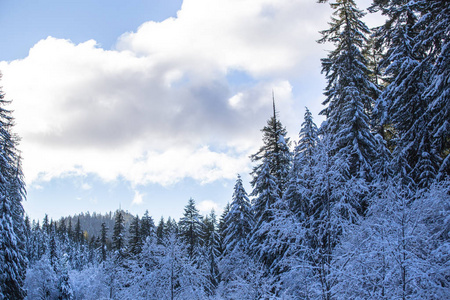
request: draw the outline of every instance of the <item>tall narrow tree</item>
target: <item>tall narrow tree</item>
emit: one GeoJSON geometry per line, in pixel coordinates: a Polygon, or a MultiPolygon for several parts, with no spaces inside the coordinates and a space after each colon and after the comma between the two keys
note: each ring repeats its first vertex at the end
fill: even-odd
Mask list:
{"type": "Polygon", "coordinates": [[[4,94],[0,88],[0,237],[0,281],[0,298],[5,299],[23,299],[25,295],[23,284],[25,278],[26,262],[26,258],[24,238],[24,225],[22,201],[25,195],[25,186],[23,181],[19,155],[16,147],[18,139],[12,132],[13,123],[13,119],[10,111],[4,107],[10,102],[4,99],[4,94]]]}
{"type": "Polygon", "coordinates": [[[328,57],[322,60],[322,67],[328,81],[325,93],[327,99],[322,103],[328,106],[320,113],[326,116],[327,120],[325,129],[331,136],[333,140],[333,153],[348,157],[350,163],[349,176],[355,176],[369,181],[374,175],[372,167],[377,156],[377,143],[371,131],[370,119],[373,103],[373,95],[378,93],[377,87],[371,82],[370,72],[367,66],[367,62],[362,53],[367,40],[366,36],[370,31],[361,20],[364,15],[356,6],[355,1],[351,0],[338,0],[330,4],[334,11],[330,29],[322,31],[323,38],[318,41],[322,43],[329,42],[335,45],[335,49],[329,53],[328,57]]]}
{"type": "Polygon", "coordinates": [[[224,219],[224,227],[223,232],[225,249],[227,253],[232,252],[234,248],[241,247],[243,250],[247,248],[248,238],[252,230],[254,223],[254,218],[251,204],[242,182],[241,176],[239,174],[235,185],[231,203],[227,214],[224,219]]]}
{"type": "Polygon", "coordinates": [[[252,173],[253,177],[252,184],[253,188],[256,184],[257,179],[262,170],[264,162],[268,162],[270,173],[275,179],[279,192],[279,196],[280,198],[285,189],[291,161],[291,154],[289,148],[289,144],[290,144],[286,129],[277,118],[277,113],[275,107],[275,101],[273,98],[273,116],[267,121],[267,125],[261,130],[263,133],[263,145],[256,154],[250,156],[252,162],[259,162],[259,164],[254,167],[252,173]]]}
{"type": "Polygon", "coordinates": [[[203,223],[202,218],[198,210],[195,206],[195,202],[191,197],[188,203],[185,208],[183,216],[179,222],[180,235],[183,242],[187,245],[190,258],[192,258],[196,249],[199,244],[199,240],[201,235],[203,223]]]}

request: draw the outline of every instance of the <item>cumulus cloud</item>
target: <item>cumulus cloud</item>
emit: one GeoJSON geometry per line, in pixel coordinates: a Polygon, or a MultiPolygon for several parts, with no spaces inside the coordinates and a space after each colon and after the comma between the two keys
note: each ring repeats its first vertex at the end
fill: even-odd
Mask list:
{"type": "Polygon", "coordinates": [[[209,200],[203,200],[205,201],[201,201],[198,205],[199,212],[203,214],[207,214],[211,212],[212,210],[216,211],[219,209],[219,205],[213,201],[209,200]]]}
{"type": "Polygon", "coordinates": [[[135,185],[151,183],[169,185],[187,177],[206,183],[223,178],[233,179],[236,173],[249,171],[248,155],[261,143],[259,131],[271,113],[272,95],[273,90],[282,119],[298,123],[300,118],[294,104],[293,78],[309,72],[301,68],[317,56],[317,31],[322,28],[329,16],[326,6],[319,10],[315,1],[267,0],[185,0],[177,16],[161,22],[148,22],[141,25],[136,32],[125,33],[119,38],[115,50],[101,49],[93,39],[77,45],[68,40],[50,37],[37,43],[26,58],[10,62],[0,62],[3,78],[2,84],[8,98],[12,99],[17,131],[22,138],[23,164],[27,182],[33,182],[68,175],[97,174],[106,181],[121,177],[135,185]],[[242,84],[232,83],[235,69],[253,80],[242,84]]]}
{"type": "Polygon", "coordinates": [[[139,205],[143,203],[143,197],[145,196],[138,191],[135,191],[133,201],[132,199],[132,204],[139,205]]]}

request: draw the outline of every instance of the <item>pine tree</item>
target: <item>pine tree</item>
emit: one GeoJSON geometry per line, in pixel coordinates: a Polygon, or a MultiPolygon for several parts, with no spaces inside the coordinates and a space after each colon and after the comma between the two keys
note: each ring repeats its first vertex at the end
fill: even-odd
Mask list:
{"type": "Polygon", "coordinates": [[[206,266],[207,271],[208,269],[208,278],[211,284],[212,289],[210,294],[214,294],[213,291],[218,286],[219,282],[219,272],[217,263],[219,255],[219,235],[217,227],[217,219],[214,211],[210,211],[212,212],[204,218],[202,227],[203,231],[201,235],[201,242],[203,249],[203,254],[205,258],[206,266]]]}
{"type": "Polygon", "coordinates": [[[450,176],[450,95],[450,38],[449,34],[450,30],[450,8],[447,1],[438,0],[428,1],[420,0],[417,5],[422,16],[417,25],[420,29],[417,38],[417,44],[416,49],[426,49],[427,55],[426,59],[422,64],[431,63],[430,78],[429,83],[425,90],[423,95],[425,102],[430,104],[425,112],[425,119],[429,122],[426,127],[430,129],[429,139],[431,140],[431,152],[426,152],[430,157],[426,174],[419,169],[420,177],[426,180],[436,174],[429,174],[437,170],[437,180],[444,180],[446,176],[450,176]]]}
{"type": "Polygon", "coordinates": [[[141,220],[140,233],[142,241],[143,243],[149,237],[153,236],[155,233],[155,225],[153,220],[151,216],[149,214],[147,209],[141,220]]]}
{"type": "Polygon", "coordinates": [[[18,137],[12,133],[13,119],[10,112],[3,107],[9,103],[9,101],[4,100],[4,94],[0,88],[0,237],[0,278],[0,298],[9,299],[23,299],[25,295],[23,284],[25,278],[26,262],[24,224],[22,201],[25,197],[25,186],[21,169],[20,158],[17,148],[18,137]]]}
{"type": "Polygon", "coordinates": [[[322,32],[323,37],[319,42],[332,42],[335,46],[335,50],[331,51],[327,58],[322,59],[322,70],[326,75],[328,82],[325,94],[327,98],[323,104],[328,106],[321,112],[327,119],[325,130],[333,137],[333,153],[348,157],[350,164],[348,177],[354,176],[370,181],[374,175],[372,167],[377,156],[377,143],[371,131],[370,119],[373,103],[373,95],[378,94],[378,89],[371,81],[370,72],[367,66],[367,62],[362,53],[367,41],[366,35],[370,32],[367,27],[361,20],[364,15],[357,7],[353,0],[338,0],[330,5],[335,10],[329,29],[322,32]]]}
{"type": "Polygon", "coordinates": [[[319,285],[321,292],[318,296],[324,299],[331,299],[333,286],[335,281],[331,271],[334,266],[333,252],[342,235],[351,226],[359,220],[358,213],[360,206],[359,200],[369,190],[364,179],[353,177],[349,180],[345,176],[350,170],[348,157],[340,157],[340,155],[329,155],[333,148],[331,139],[325,134],[318,142],[314,152],[311,173],[315,175],[309,178],[300,185],[300,193],[304,199],[308,199],[308,216],[301,221],[304,231],[299,238],[301,243],[295,246],[302,250],[296,252],[300,255],[299,259],[302,263],[302,268],[306,271],[305,275],[309,277],[312,285],[319,285]]]}
{"type": "Polygon", "coordinates": [[[165,218],[161,217],[160,221],[156,229],[156,233],[157,241],[158,244],[162,244],[164,239],[164,230],[165,224],[164,219],[165,218]]]}
{"type": "Polygon", "coordinates": [[[426,187],[433,182],[437,174],[441,159],[437,149],[437,145],[432,143],[433,129],[430,123],[431,116],[426,114],[430,103],[433,99],[425,97],[425,91],[430,82],[431,64],[426,47],[420,46],[419,30],[421,26],[417,23],[421,15],[417,1],[401,0],[397,1],[375,1],[372,10],[379,10],[388,17],[386,23],[378,31],[378,44],[387,51],[381,65],[385,70],[384,79],[388,84],[378,99],[375,105],[375,113],[382,126],[391,126],[396,130],[395,147],[393,154],[394,173],[402,174],[401,179],[405,185],[417,185],[421,187],[426,187]]]}
{"type": "Polygon", "coordinates": [[[252,172],[253,178],[251,183],[254,188],[258,177],[262,170],[264,162],[268,162],[270,173],[275,179],[279,192],[280,198],[286,187],[287,179],[291,162],[291,154],[289,148],[290,143],[286,130],[277,118],[277,113],[275,107],[275,101],[273,98],[273,116],[267,121],[267,125],[261,130],[263,133],[263,142],[264,144],[257,153],[250,156],[252,162],[261,162],[260,164],[254,167],[252,172]]]}
{"type": "Polygon", "coordinates": [[[246,250],[247,246],[248,238],[252,230],[254,223],[254,217],[250,201],[246,192],[243,186],[242,180],[239,174],[236,183],[234,187],[234,191],[229,209],[229,211],[224,218],[224,226],[223,233],[226,252],[232,252],[235,247],[241,247],[246,250]]]}
{"type": "Polygon", "coordinates": [[[78,216],[74,231],[74,241],[81,244],[83,242],[81,226],[80,222],[80,218],[78,216]]]}
{"type": "Polygon", "coordinates": [[[101,227],[101,261],[104,262],[106,261],[107,255],[107,228],[105,222],[102,222],[101,227]]]}
{"type": "Polygon", "coordinates": [[[67,233],[69,240],[73,240],[74,238],[72,226],[72,218],[70,217],[68,221],[67,232],[67,233]]]}
{"type": "Polygon", "coordinates": [[[270,229],[268,226],[273,219],[273,212],[274,206],[280,199],[280,192],[276,183],[276,179],[270,172],[270,168],[268,160],[265,160],[255,183],[255,187],[251,195],[256,197],[253,200],[253,208],[255,219],[255,225],[253,228],[249,243],[251,251],[256,259],[263,262],[269,269],[275,259],[275,254],[262,242],[265,240],[270,229]]]}
{"type": "Polygon", "coordinates": [[[128,250],[131,255],[131,256],[135,256],[139,254],[142,249],[142,239],[140,227],[140,221],[138,216],[136,216],[132,221],[130,225],[129,231],[128,250]]]}
{"type": "Polygon", "coordinates": [[[115,217],[115,222],[113,230],[112,243],[112,250],[114,250],[116,254],[119,259],[124,257],[126,251],[125,250],[125,226],[122,211],[121,212],[120,210],[116,212],[115,217]]]}
{"type": "Polygon", "coordinates": [[[228,214],[230,210],[230,203],[227,203],[220,217],[218,226],[219,238],[219,250],[222,255],[225,250],[226,246],[226,245],[224,241],[225,237],[225,233],[224,233],[227,227],[226,221],[226,217],[228,214]]]}
{"type": "Polygon", "coordinates": [[[188,249],[189,257],[192,258],[196,249],[199,244],[199,240],[201,235],[203,223],[202,218],[199,212],[195,206],[195,202],[191,197],[188,203],[185,207],[183,216],[179,222],[180,232],[180,236],[183,242],[187,245],[188,249]]]}
{"type": "Polygon", "coordinates": [[[288,187],[283,197],[291,211],[295,213],[301,219],[306,218],[308,214],[308,207],[309,199],[302,197],[299,192],[300,185],[305,185],[307,180],[314,175],[311,171],[313,160],[314,151],[318,141],[318,129],[313,120],[312,115],[307,107],[304,117],[304,121],[301,126],[301,129],[299,133],[299,141],[294,150],[294,154],[293,165],[289,174],[289,182],[288,187]]]}

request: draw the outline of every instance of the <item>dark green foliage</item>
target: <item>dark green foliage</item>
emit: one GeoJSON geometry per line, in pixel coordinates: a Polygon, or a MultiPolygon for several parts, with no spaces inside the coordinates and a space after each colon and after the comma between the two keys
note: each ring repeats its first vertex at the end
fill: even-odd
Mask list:
{"type": "Polygon", "coordinates": [[[259,162],[259,165],[255,166],[252,171],[253,179],[251,183],[254,188],[258,177],[262,170],[264,162],[268,162],[270,173],[273,176],[278,187],[280,198],[286,186],[291,160],[291,154],[289,148],[290,144],[286,129],[277,118],[277,113],[275,109],[275,102],[273,102],[273,116],[267,121],[267,125],[261,130],[263,133],[263,145],[256,154],[250,156],[252,162],[259,162]]]}
{"type": "Polygon", "coordinates": [[[195,206],[195,202],[191,197],[188,203],[184,210],[183,216],[179,222],[179,234],[183,242],[187,245],[188,249],[189,256],[192,258],[196,249],[199,245],[203,224],[202,217],[199,212],[195,206]]]}
{"type": "Polygon", "coordinates": [[[119,258],[123,258],[125,255],[125,247],[126,249],[125,240],[125,226],[122,211],[120,211],[120,210],[116,212],[115,217],[115,222],[113,230],[112,243],[112,249],[116,254],[119,258]]]}

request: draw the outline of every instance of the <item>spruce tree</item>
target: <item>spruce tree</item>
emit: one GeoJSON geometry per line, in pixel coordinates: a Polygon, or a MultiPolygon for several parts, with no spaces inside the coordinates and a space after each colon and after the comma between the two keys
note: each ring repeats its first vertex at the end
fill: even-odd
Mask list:
{"type": "MultiPolygon", "coordinates": [[[[450,176],[450,113],[450,39],[450,8],[447,1],[437,0],[428,1],[420,0],[418,3],[418,9],[422,16],[418,23],[419,31],[417,38],[416,49],[425,49],[428,55],[424,63],[431,63],[429,83],[424,91],[423,97],[429,105],[425,113],[425,118],[428,122],[427,126],[430,130],[429,138],[431,141],[431,152],[424,155],[430,155],[429,164],[433,171],[437,170],[437,180],[444,180],[446,176],[450,176]],[[435,159],[437,155],[440,159],[435,159]]],[[[426,180],[429,176],[418,169],[421,178],[426,180]]]]}
{"type": "Polygon", "coordinates": [[[74,241],[77,243],[81,244],[83,241],[82,231],[81,228],[80,219],[78,216],[74,231],[74,241]]]}
{"type": "Polygon", "coordinates": [[[136,216],[132,221],[130,225],[129,231],[128,250],[131,255],[131,256],[135,256],[139,254],[141,252],[142,248],[142,243],[143,245],[140,227],[140,221],[138,216],[136,216]]]}
{"type": "Polygon", "coordinates": [[[234,191],[229,209],[229,211],[224,218],[224,227],[223,232],[225,249],[227,253],[232,252],[235,247],[240,247],[245,250],[247,247],[248,238],[252,230],[254,223],[254,218],[251,204],[246,191],[243,186],[242,180],[239,174],[236,183],[234,187],[234,191]]]}
{"type": "Polygon", "coordinates": [[[106,261],[107,255],[107,228],[105,222],[102,222],[101,227],[101,261],[104,262],[106,261]]]}
{"type": "Polygon", "coordinates": [[[434,128],[430,122],[432,117],[430,114],[426,114],[432,99],[425,96],[425,91],[431,79],[432,62],[429,58],[429,51],[421,44],[419,35],[420,29],[419,19],[421,14],[417,1],[400,0],[396,1],[376,1],[370,9],[374,11],[379,10],[388,18],[385,24],[377,30],[378,43],[386,52],[381,64],[384,69],[384,79],[388,84],[378,99],[375,105],[375,113],[382,126],[392,126],[396,132],[396,136],[394,140],[393,162],[394,172],[401,175],[401,180],[405,186],[415,185],[421,187],[426,187],[433,182],[438,172],[441,159],[432,137],[434,128]]]}
{"type": "Polygon", "coordinates": [[[156,229],[156,233],[157,241],[158,244],[162,244],[164,239],[164,230],[165,224],[164,219],[162,216],[161,218],[156,229]]]}
{"type": "Polygon", "coordinates": [[[189,257],[192,258],[196,249],[199,244],[199,240],[201,235],[203,225],[202,218],[198,210],[195,206],[195,202],[191,197],[188,203],[185,208],[183,216],[179,222],[180,236],[183,242],[187,245],[188,249],[189,257]]]}
{"type": "Polygon", "coordinates": [[[20,160],[20,156],[17,149],[18,138],[12,133],[13,119],[9,110],[5,109],[5,105],[10,103],[4,99],[4,94],[0,88],[0,237],[0,278],[0,298],[5,299],[23,299],[25,295],[23,284],[25,278],[26,262],[23,207],[22,202],[25,197],[25,185],[22,176],[20,160]]]}
{"type": "Polygon", "coordinates": [[[222,255],[226,248],[226,245],[224,241],[225,237],[225,230],[227,227],[226,221],[226,217],[228,214],[230,210],[230,203],[228,202],[223,211],[219,219],[218,229],[219,235],[219,250],[222,255]]]}
{"type": "Polygon", "coordinates": [[[259,162],[259,164],[254,167],[252,173],[253,179],[251,183],[253,187],[255,187],[257,179],[262,170],[264,162],[268,162],[270,173],[275,179],[279,192],[280,198],[286,187],[287,179],[291,162],[291,154],[289,148],[290,144],[286,129],[277,118],[277,113],[275,107],[275,101],[273,98],[273,116],[267,121],[267,125],[261,130],[263,134],[263,141],[264,145],[259,149],[257,153],[250,156],[252,162],[259,162]]]}
{"type": "Polygon", "coordinates": [[[251,195],[256,197],[253,200],[253,208],[255,219],[255,225],[252,230],[249,245],[254,257],[265,264],[269,269],[275,259],[274,254],[269,247],[267,247],[262,243],[266,238],[269,231],[268,225],[273,219],[273,212],[274,206],[280,199],[280,192],[274,176],[270,172],[269,160],[265,160],[255,183],[255,187],[251,195]]]}
{"type": "Polygon", "coordinates": [[[326,75],[328,82],[325,93],[326,99],[323,104],[327,106],[321,113],[326,116],[327,121],[325,129],[331,136],[333,140],[333,153],[348,157],[350,164],[348,177],[355,176],[369,181],[375,176],[372,167],[377,156],[377,143],[371,131],[370,120],[374,97],[378,93],[378,89],[371,81],[370,72],[367,66],[367,62],[362,53],[367,41],[366,35],[370,32],[367,27],[361,20],[364,15],[362,11],[357,8],[354,0],[338,0],[330,5],[335,10],[330,25],[330,29],[322,31],[321,43],[330,42],[334,44],[335,49],[329,53],[328,57],[322,60],[322,70],[326,75]]]}
{"type": "Polygon", "coordinates": [[[147,210],[141,219],[140,234],[143,243],[144,242],[145,242],[147,238],[153,236],[155,232],[155,225],[153,220],[151,216],[149,215],[148,210],[147,210]]]}
{"type": "Polygon", "coordinates": [[[123,215],[122,210],[121,212],[120,210],[116,212],[115,217],[115,222],[113,230],[112,243],[112,249],[116,254],[119,259],[124,257],[126,248],[125,245],[125,227],[123,215]]]}
{"type": "Polygon", "coordinates": [[[289,174],[289,182],[288,187],[283,197],[291,211],[295,213],[301,219],[307,217],[308,213],[308,206],[309,200],[305,198],[299,193],[300,185],[305,184],[308,179],[314,175],[311,171],[313,160],[314,151],[318,141],[318,129],[313,120],[311,112],[306,107],[304,118],[299,135],[299,140],[294,150],[293,165],[289,174]]]}
{"type": "Polygon", "coordinates": [[[203,222],[201,238],[201,242],[203,250],[203,254],[206,260],[206,268],[208,271],[208,278],[213,288],[210,294],[213,294],[213,289],[217,287],[219,283],[219,272],[217,263],[219,255],[219,235],[217,225],[217,219],[214,211],[210,211],[212,212],[204,218],[203,222]]]}

